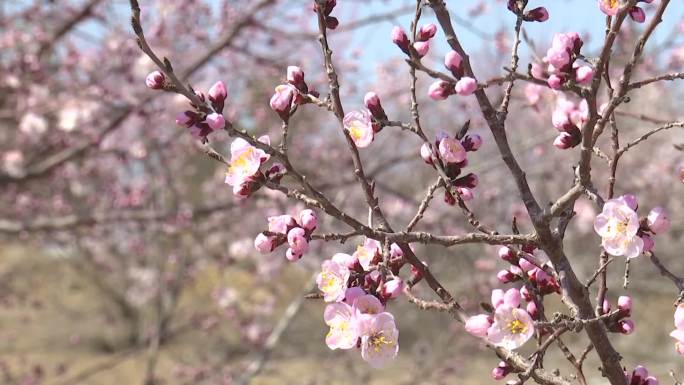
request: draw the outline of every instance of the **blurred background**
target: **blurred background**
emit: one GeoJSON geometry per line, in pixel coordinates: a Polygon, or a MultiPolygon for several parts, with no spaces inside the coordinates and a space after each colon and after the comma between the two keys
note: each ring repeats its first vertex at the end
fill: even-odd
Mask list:
{"type": "MultiPolygon", "coordinates": [[[[312,250],[297,264],[288,263],[281,249],[265,257],[253,249],[253,238],[267,227],[266,215],[296,214],[303,207],[277,193],[262,190],[246,202],[237,202],[223,179],[226,169],[204,156],[187,130],[174,124],[175,115],[188,107],[183,98],[146,89],[144,79],[155,66],[138,50],[130,26],[127,0],[0,1],[0,383],[13,385],[130,384],[487,384],[498,359],[445,314],[420,311],[401,298],[390,305],[400,331],[400,354],[392,366],[374,371],[354,352],[330,351],[324,343],[323,303],[302,297],[312,291],[311,276],[335,252],[352,253],[360,239],[339,243],[312,242],[312,250]]],[[[140,0],[147,39],[155,50],[171,59],[176,71],[201,91],[220,79],[228,85],[227,118],[254,134],[279,140],[280,122],[267,104],[275,86],[283,81],[288,64],[302,66],[309,86],[324,93],[327,89],[310,0],[140,0]]],[[[346,110],[362,109],[364,92],[376,91],[392,120],[410,120],[408,67],[389,35],[394,24],[409,30],[416,1],[340,0],[335,10],[341,26],[330,34],[346,110]]],[[[611,302],[626,292],[634,297],[636,331],[630,336],[611,335],[628,369],[642,363],[666,385],[670,369],[684,377],[684,359],[676,355],[670,334],[677,291],[643,256],[631,262],[629,287],[623,289],[624,260],[618,257],[609,269],[611,302]]],[[[431,79],[419,74],[418,90],[423,126],[430,136],[441,130],[454,133],[467,121],[485,139],[482,149],[470,156],[468,170],[481,178],[471,207],[483,223],[507,233],[514,216],[523,233],[532,230],[524,209],[472,96],[433,102],[426,95],[431,79]]],[[[636,193],[642,215],[655,206],[665,206],[672,219],[672,230],[656,239],[657,255],[676,273],[683,274],[684,188],[678,169],[684,160],[682,129],[674,129],[654,137],[621,159],[616,193],[636,193]]],[[[541,202],[551,202],[570,187],[578,150],[559,151],[552,144],[556,132],[549,118],[558,96],[545,89],[537,101],[526,96],[524,84],[515,87],[507,130],[514,150],[541,202]]],[[[344,141],[328,113],[307,105],[292,118],[290,153],[296,166],[338,206],[363,221],[367,214],[344,141]]],[[[398,228],[407,225],[436,175],[419,157],[420,141],[409,133],[386,127],[361,154],[369,174],[376,180],[381,206],[398,228]]],[[[505,1],[448,1],[452,19],[481,81],[500,76],[509,62],[515,16],[506,10],[505,1]]],[[[495,272],[506,267],[493,247],[465,245],[451,248],[416,246],[417,254],[471,313],[499,285],[495,272]]],[[[550,21],[526,24],[521,57],[524,66],[544,55],[554,33],[578,30],[585,40],[584,56],[595,57],[605,29],[605,17],[590,0],[529,1],[549,8],[550,21]]],[[[664,121],[682,120],[682,83],[670,82],[644,87],[617,111],[620,134],[626,144],[664,121]]],[[[674,0],[649,45],[634,79],[684,70],[684,1],[674,0]]],[[[600,241],[592,229],[596,209],[589,200],[579,200],[564,244],[580,278],[586,280],[597,267],[600,241]]],[[[464,216],[437,196],[417,230],[449,235],[469,232],[464,216]]],[[[643,26],[629,21],[619,36],[611,67],[617,79],[643,26]]],[[[447,48],[440,30],[424,63],[439,70],[447,48]]],[[[573,369],[556,349],[550,353],[545,364],[569,377],[573,369]]],[[[599,158],[594,159],[596,187],[605,192],[607,165],[599,158]]],[[[603,383],[593,352],[584,367],[591,384],[603,383]]],[[[209,137],[214,147],[226,155],[232,138],[220,132],[209,137]]],[[[344,225],[323,216],[320,232],[344,232],[344,225]]],[[[588,344],[582,335],[565,341],[577,356],[588,344]]],[[[428,288],[418,285],[415,290],[422,298],[434,298],[428,288]]],[[[435,22],[433,13],[426,8],[420,24],[435,22]]],[[[487,89],[493,101],[501,97],[500,87],[487,89]]],[[[650,18],[655,4],[641,3],[650,18]]],[[[610,150],[609,139],[601,138],[599,148],[610,150]]]]}

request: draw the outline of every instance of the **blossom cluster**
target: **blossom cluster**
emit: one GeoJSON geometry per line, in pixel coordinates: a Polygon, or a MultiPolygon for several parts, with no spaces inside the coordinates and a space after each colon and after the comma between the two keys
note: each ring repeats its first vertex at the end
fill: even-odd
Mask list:
{"type": "Polygon", "coordinates": [[[580,56],[580,51],[583,45],[583,41],[577,32],[570,32],[568,33],[558,33],[554,35],[551,46],[542,60],[546,66],[546,68],[534,63],[531,70],[533,77],[540,79],[545,79],[549,87],[556,90],[561,89],[564,83],[572,81],[578,84],[583,85],[590,83],[593,79],[594,71],[592,67],[588,65],[580,65],[576,61],[580,56]]]}
{"type": "Polygon", "coordinates": [[[662,233],[668,230],[670,225],[670,220],[665,210],[661,207],[656,207],[651,210],[646,218],[639,219],[637,212],[638,207],[637,200],[634,195],[627,194],[605,202],[601,213],[595,218],[594,229],[602,238],[602,246],[606,252],[612,255],[633,258],[652,250],[655,245],[652,235],[662,233]]]}
{"type": "MultiPolygon", "coordinates": [[[[270,159],[270,155],[263,150],[251,145],[245,139],[237,138],[231,144],[231,156],[230,165],[225,178],[225,183],[233,187],[233,193],[236,198],[240,199],[244,199],[248,197],[259,189],[265,181],[270,181],[277,184],[285,173],[285,167],[280,163],[275,163],[263,173],[260,171],[261,166],[270,159]]],[[[270,138],[265,135],[258,138],[258,141],[266,145],[270,145],[270,138]]]]}
{"type": "MultiPolygon", "coordinates": [[[[421,146],[420,154],[425,163],[435,167],[435,162],[440,162],[444,167],[444,169],[451,182],[456,188],[458,194],[464,201],[468,201],[474,197],[473,190],[478,184],[479,180],[476,174],[471,173],[461,176],[462,171],[468,164],[467,153],[477,151],[482,145],[482,139],[478,134],[466,135],[461,138],[449,136],[446,132],[440,132],[432,145],[425,143],[421,146]]],[[[445,202],[451,205],[455,204],[456,200],[449,191],[445,188],[445,202]]]]}
{"type": "MultiPolygon", "coordinates": [[[[504,292],[502,289],[496,289],[492,291],[491,300],[491,305],[494,310],[492,314],[481,314],[470,317],[466,322],[465,327],[466,331],[475,336],[484,339],[493,345],[503,347],[507,349],[515,349],[525,344],[534,334],[535,328],[533,318],[528,310],[520,308],[522,297],[520,290],[512,288],[504,292]]],[[[528,302],[528,309],[533,302],[528,302]]]]}
{"type": "MultiPolygon", "coordinates": [[[[636,326],[632,319],[626,318],[631,316],[633,301],[631,297],[627,296],[620,296],[617,301],[618,312],[605,321],[608,330],[615,333],[619,333],[627,335],[632,334],[636,326]]],[[[608,300],[604,300],[602,305],[601,314],[609,314],[611,311],[611,306],[608,300]]]]}
{"type": "Polygon", "coordinates": [[[290,246],[286,251],[286,258],[290,261],[298,261],[308,251],[312,233],[318,227],[318,220],[314,210],[306,209],[300,212],[298,220],[289,215],[285,215],[273,216],[268,218],[268,232],[263,232],[258,234],[254,241],[254,246],[261,254],[269,254],[282,244],[286,243],[290,246]]]}
{"type": "Polygon", "coordinates": [[[287,122],[292,114],[294,113],[299,105],[306,103],[304,96],[310,93],[315,96],[318,94],[314,91],[310,91],[308,86],[304,79],[305,75],[302,69],[297,66],[288,66],[287,71],[287,82],[276,87],[274,93],[269,102],[271,109],[279,115],[282,120],[287,122]]]}
{"type": "Polygon", "coordinates": [[[444,64],[445,66],[457,80],[456,83],[440,80],[433,82],[428,89],[428,95],[434,100],[443,100],[454,94],[465,96],[472,94],[478,87],[476,80],[471,77],[464,76],[463,58],[457,51],[450,51],[445,55],[444,64]]]}
{"type": "Polygon", "coordinates": [[[387,261],[380,266],[383,260],[381,243],[372,239],[366,239],[365,243],[358,246],[355,252],[351,255],[339,253],[322,263],[316,282],[325,302],[329,302],[324,313],[325,323],[331,328],[325,340],[330,350],[360,348],[362,358],[374,367],[379,367],[397,356],[398,350],[398,333],[393,315],[385,310],[388,300],[396,298],[402,293],[405,284],[398,274],[405,262],[401,248],[395,244],[391,244],[387,261]]]}
{"type": "MultiPolygon", "coordinates": [[[[552,274],[554,270],[550,262],[540,263],[534,253],[536,249],[530,245],[524,245],[520,251],[517,251],[505,246],[499,248],[498,254],[499,258],[511,265],[509,268],[499,271],[497,275],[498,280],[503,284],[522,281],[526,284],[521,288],[521,292],[527,300],[534,299],[533,293],[538,293],[542,296],[554,293],[560,293],[560,286],[555,278],[552,274]]],[[[536,314],[531,305],[528,309],[532,314],[536,314]]]]}
{"type": "Polygon", "coordinates": [[[374,92],[370,91],[365,94],[364,99],[365,110],[351,111],[344,116],[343,121],[343,125],[345,130],[356,146],[360,148],[368,147],[374,139],[376,134],[382,130],[383,124],[387,119],[387,115],[382,106],[379,96],[374,92]]]}
{"type": "Polygon", "coordinates": [[[206,95],[199,91],[195,91],[195,94],[203,104],[208,99],[214,111],[208,113],[200,111],[200,106],[196,106],[191,103],[193,110],[188,110],[178,114],[176,117],[176,123],[189,129],[192,136],[206,143],[208,135],[214,131],[224,129],[226,121],[222,114],[227,96],[227,91],[223,81],[218,81],[211,87],[206,95]]]}

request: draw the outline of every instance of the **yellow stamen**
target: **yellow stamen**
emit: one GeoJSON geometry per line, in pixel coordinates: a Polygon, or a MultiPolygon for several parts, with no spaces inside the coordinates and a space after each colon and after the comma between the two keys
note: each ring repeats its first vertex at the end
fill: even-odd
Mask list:
{"type": "Polygon", "coordinates": [[[380,334],[376,334],[370,337],[370,345],[372,346],[376,353],[380,352],[382,348],[382,345],[389,345],[390,347],[394,345],[394,341],[387,339],[384,335],[380,334]]]}
{"type": "Polygon", "coordinates": [[[527,327],[524,323],[517,319],[514,320],[508,323],[507,327],[512,334],[522,334],[526,332],[527,331],[527,327]]]}

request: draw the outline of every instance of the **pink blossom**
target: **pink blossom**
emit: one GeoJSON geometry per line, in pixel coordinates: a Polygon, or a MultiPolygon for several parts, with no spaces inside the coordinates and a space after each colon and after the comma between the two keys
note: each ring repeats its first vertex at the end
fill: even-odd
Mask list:
{"type": "Polygon", "coordinates": [[[175,121],[177,125],[181,126],[190,127],[193,123],[194,125],[194,116],[187,113],[189,112],[187,111],[180,113],[176,115],[175,121]]]}
{"type": "Polygon", "coordinates": [[[308,249],[308,242],[305,230],[299,227],[294,227],[288,232],[287,237],[288,243],[293,254],[299,256],[303,255],[308,249]]]}
{"type": "Polygon", "coordinates": [[[594,69],[589,66],[581,66],[576,69],[575,74],[575,78],[576,82],[582,85],[584,85],[588,84],[592,81],[594,73],[594,69]]]}
{"type": "Polygon", "coordinates": [[[376,119],[383,120],[387,119],[387,116],[381,104],[379,96],[374,92],[367,92],[364,97],[364,103],[366,107],[376,119]]]}
{"type": "Polygon", "coordinates": [[[154,90],[162,89],[164,85],[165,77],[163,73],[159,71],[154,71],[147,75],[146,80],[146,86],[151,89],[156,89],[154,90]]]}
{"type": "Polygon", "coordinates": [[[525,87],[524,92],[525,96],[530,105],[536,105],[541,98],[544,87],[540,85],[532,83],[530,83],[525,87]]]}
{"type": "Polygon", "coordinates": [[[447,164],[452,163],[459,163],[466,159],[466,151],[461,142],[454,138],[447,137],[439,141],[438,149],[440,158],[447,164]]]}
{"type": "Polygon", "coordinates": [[[457,191],[462,200],[468,202],[474,198],[474,194],[472,189],[471,188],[463,187],[457,187],[457,191]]]}
{"type": "Polygon", "coordinates": [[[218,81],[212,85],[208,92],[208,98],[212,104],[215,109],[219,112],[223,111],[225,101],[227,97],[227,90],[224,83],[222,81],[218,81]]]}
{"type": "MultiPolygon", "coordinates": [[[[366,293],[361,287],[355,286],[347,289],[346,288],[344,302],[350,305],[351,306],[357,298],[362,297],[360,296],[366,295],[366,293]]],[[[334,261],[334,256],[333,259],[334,261]]]]}
{"type": "Polygon", "coordinates": [[[625,335],[629,335],[633,333],[635,329],[635,324],[633,320],[629,319],[624,319],[626,320],[619,321],[620,332],[625,335]]]}
{"type": "Polygon", "coordinates": [[[671,223],[668,215],[664,208],[660,207],[654,207],[649,213],[647,219],[649,228],[652,232],[656,234],[666,232],[669,228],[671,223]]]}
{"type": "Polygon", "coordinates": [[[528,313],[522,309],[511,307],[507,305],[501,305],[495,310],[493,323],[487,332],[487,340],[494,345],[506,348],[510,350],[518,348],[527,342],[534,335],[534,324],[532,319],[528,313]]]}
{"type": "Polygon", "coordinates": [[[502,361],[492,370],[491,375],[494,380],[501,380],[507,376],[510,373],[511,369],[504,361],[502,361]]]}
{"type": "Polygon", "coordinates": [[[606,252],[616,256],[624,256],[628,258],[633,258],[639,256],[642,252],[644,246],[643,241],[637,234],[639,227],[639,220],[635,211],[622,201],[617,199],[612,199],[605,203],[602,213],[597,216],[594,223],[594,229],[602,238],[602,245],[606,252]]]}
{"type": "Polygon", "coordinates": [[[519,290],[514,288],[511,288],[504,293],[504,299],[503,301],[504,305],[511,307],[516,308],[520,306],[521,299],[521,295],[519,290]]]}
{"type": "Polygon", "coordinates": [[[416,37],[418,41],[426,41],[432,39],[436,34],[437,30],[437,26],[431,23],[421,26],[421,27],[417,32],[417,37],[416,37]]]}
{"type": "Polygon", "coordinates": [[[254,241],[254,245],[257,251],[263,254],[267,254],[273,251],[275,244],[275,237],[271,236],[267,236],[263,233],[259,233],[254,241]]]}
{"type": "Polygon", "coordinates": [[[225,183],[235,187],[241,185],[247,178],[251,177],[257,173],[262,162],[266,161],[270,157],[262,150],[258,149],[250,144],[242,138],[238,138],[233,141],[231,145],[231,159],[229,168],[226,176],[225,183]]]}
{"type": "Polygon", "coordinates": [[[384,298],[396,298],[402,294],[405,285],[402,279],[396,276],[394,279],[388,281],[383,284],[381,292],[384,298]]]}
{"type": "Polygon", "coordinates": [[[225,126],[225,120],[222,114],[216,113],[212,113],[208,115],[207,116],[205,120],[205,121],[209,126],[212,130],[216,130],[223,129],[225,126]]]}
{"type": "Polygon", "coordinates": [[[312,231],[316,228],[318,224],[316,215],[314,211],[309,209],[305,209],[299,213],[299,222],[303,228],[308,231],[312,231]]]}
{"type": "Polygon", "coordinates": [[[488,329],[492,326],[493,321],[489,315],[485,314],[479,314],[468,318],[465,323],[465,330],[472,335],[481,338],[486,338],[488,329]]]}
{"type": "Polygon", "coordinates": [[[500,289],[493,289],[491,295],[491,300],[490,300],[493,307],[496,308],[504,304],[504,291],[500,289]]]}
{"type": "Polygon", "coordinates": [[[396,25],[392,30],[391,35],[392,40],[404,53],[409,54],[409,41],[408,37],[402,28],[396,25]]]}
{"type": "Polygon", "coordinates": [[[615,199],[617,199],[629,206],[632,210],[636,211],[638,207],[638,202],[636,196],[632,194],[625,194],[615,199]]]}
{"type": "Polygon", "coordinates": [[[351,273],[348,268],[332,260],[325,260],[322,264],[321,271],[318,275],[316,280],[319,290],[323,293],[325,302],[341,302],[345,297],[345,293],[347,286],[347,282],[351,273]]]}
{"type": "Polygon", "coordinates": [[[281,215],[279,216],[272,216],[267,218],[268,224],[268,231],[275,233],[286,234],[288,233],[288,229],[293,227],[297,225],[293,217],[289,215],[281,215]]]}
{"type": "Polygon", "coordinates": [[[343,119],[344,127],[357,147],[361,148],[368,147],[373,140],[374,136],[370,113],[367,111],[353,111],[346,114],[343,119]]]}
{"type": "Polygon", "coordinates": [[[433,164],[432,157],[432,151],[429,144],[425,143],[421,146],[420,151],[420,155],[424,162],[431,165],[433,164]]]}
{"type": "Polygon", "coordinates": [[[360,296],[353,301],[352,310],[353,308],[353,314],[378,314],[384,312],[384,307],[378,298],[374,296],[369,294],[364,295],[360,296]]]}
{"type": "Polygon", "coordinates": [[[477,88],[477,81],[470,77],[463,77],[455,84],[455,92],[462,96],[467,96],[472,94],[477,88]]]}
{"type": "Polygon", "coordinates": [[[646,18],[646,17],[645,13],[643,9],[637,6],[634,6],[630,9],[629,14],[630,18],[632,18],[635,22],[640,23],[644,23],[646,18]]]}
{"type": "Polygon", "coordinates": [[[358,338],[357,330],[352,323],[353,314],[351,306],[345,303],[340,302],[338,303],[332,303],[327,305],[324,312],[324,318],[325,322],[330,328],[325,339],[326,344],[331,350],[342,349],[350,349],[356,346],[358,338]]]}
{"type": "Polygon", "coordinates": [[[413,44],[413,47],[417,53],[420,58],[424,57],[428,52],[430,48],[430,43],[427,41],[418,41],[413,44]]]}
{"type": "Polygon", "coordinates": [[[462,71],[461,67],[463,59],[461,55],[456,51],[451,50],[445,56],[444,64],[446,68],[450,70],[454,75],[460,75],[462,71]]]}
{"type": "Polygon", "coordinates": [[[398,352],[399,347],[398,342],[398,331],[395,325],[394,317],[390,313],[385,312],[375,315],[365,315],[359,318],[357,325],[358,334],[361,335],[361,357],[373,367],[378,368],[383,366],[389,361],[395,358],[398,352]]]}
{"type": "Polygon", "coordinates": [[[563,79],[557,75],[555,74],[551,74],[547,80],[547,83],[550,88],[554,90],[558,90],[562,88],[563,79]]]}
{"type": "Polygon", "coordinates": [[[611,16],[615,16],[617,14],[619,10],[620,4],[619,0],[598,0],[599,7],[601,11],[607,15],[611,16]]]}
{"type": "Polygon", "coordinates": [[[453,84],[443,81],[439,80],[432,83],[428,90],[428,96],[434,100],[443,100],[456,92],[453,84]]]}
{"type": "Polygon", "coordinates": [[[620,296],[618,299],[618,308],[626,314],[628,317],[631,313],[633,302],[632,298],[628,296],[620,296]]]}
{"type": "Polygon", "coordinates": [[[292,85],[298,89],[304,91],[305,87],[306,89],[304,78],[305,76],[303,71],[300,67],[296,66],[287,66],[287,79],[288,83],[292,85]]]}
{"type": "Polygon", "coordinates": [[[373,239],[367,238],[363,245],[358,246],[356,251],[354,252],[353,256],[357,259],[364,270],[368,271],[372,265],[373,261],[380,252],[381,246],[379,242],[373,239]]]}
{"type": "Polygon", "coordinates": [[[641,237],[644,243],[643,252],[646,253],[652,251],[655,245],[655,243],[651,236],[647,234],[643,234],[639,237],[641,237]]]}
{"type": "Polygon", "coordinates": [[[274,95],[271,98],[269,103],[272,110],[279,114],[279,115],[283,120],[288,119],[291,111],[294,106],[295,102],[296,90],[292,85],[288,84],[284,84],[276,87],[274,95]]]}
{"type": "Polygon", "coordinates": [[[354,256],[342,253],[338,253],[334,255],[333,254],[332,260],[339,264],[340,264],[350,269],[353,269],[355,265],[359,263],[358,259],[354,256]]]}

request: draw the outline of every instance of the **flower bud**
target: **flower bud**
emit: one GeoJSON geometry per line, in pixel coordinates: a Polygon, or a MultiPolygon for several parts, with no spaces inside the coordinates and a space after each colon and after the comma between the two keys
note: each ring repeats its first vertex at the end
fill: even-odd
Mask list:
{"type": "Polygon", "coordinates": [[[227,91],[225,85],[222,81],[218,81],[208,90],[208,98],[217,112],[222,112],[224,107],[224,103],[227,97],[227,91]]]}
{"type": "Polygon", "coordinates": [[[158,71],[154,71],[147,75],[146,80],[146,85],[148,88],[157,90],[163,88],[165,79],[165,75],[162,72],[158,71]]]}
{"type": "Polygon", "coordinates": [[[546,22],[549,18],[549,13],[545,7],[538,7],[526,12],[523,16],[523,20],[527,21],[546,22]]]}
{"type": "Polygon", "coordinates": [[[647,234],[643,234],[639,237],[641,237],[643,241],[643,250],[641,250],[645,253],[652,251],[655,245],[655,243],[651,236],[647,234]]]}
{"type": "Polygon", "coordinates": [[[297,254],[290,248],[289,247],[286,251],[286,258],[291,262],[295,262],[302,258],[303,254],[297,254]]]}
{"type": "Polygon", "coordinates": [[[430,145],[426,143],[424,143],[421,147],[420,151],[420,155],[424,162],[430,165],[434,164],[433,163],[432,158],[432,150],[430,149],[430,145]]]}
{"type": "Polygon", "coordinates": [[[498,253],[499,258],[503,260],[512,264],[517,264],[518,262],[518,258],[513,251],[509,247],[503,246],[499,248],[498,253]]]}
{"type": "Polygon", "coordinates": [[[490,300],[493,307],[496,308],[504,304],[504,291],[501,289],[494,289],[491,294],[491,298],[490,300]]]}
{"type": "Polygon", "coordinates": [[[649,213],[647,218],[647,222],[650,230],[655,234],[662,233],[668,230],[670,226],[670,220],[664,208],[660,207],[654,207],[649,213]]]}
{"type": "Polygon", "coordinates": [[[279,85],[275,90],[274,94],[270,100],[270,107],[284,120],[290,119],[289,118],[292,107],[295,95],[295,89],[290,85],[279,85]]]}
{"type": "Polygon", "coordinates": [[[314,211],[309,209],[304,209],[306,210],[301,211],[299,215],[299,222],[303,228],[310,232],[314,230],[317,226],[317,217],[314,211]]]}
{"type": "Polygon", "coordinates": [[[436,35],[437,29],[436,25],[432,24],[428,24],[421,26],[421,27],[417,32],[417,34],[416,39],[420,42],[427,41],[434,37],[436,35]]]}
{"type": "Polygon", "coordinates": [[[658,379],[652,376],[648,376],[643,384],[644,385],[659,385],[659,383],[658,379]]]}
{"type": "Polygon", "coordinates": [[[519,289],[511,288],[504,293],[504,304],[509,306],[513,308],[516,308],[520,306],[521,296],[519,289]]]}
{"type": "Polygon", "coordinates": [[[575,78],[576,82],[582,85],[584,85],[588,84],[592,81],[594,73],[594,71],[592,67],[588,66],[581,66],[576,69],[575,74],[575,78]]]}
{"type": "Polygon", "coordinates": [[[212,113],[208,115],[207,116],[205,120],[205,121],[212,130],[216,130],[223,129],[225,126],[225,120],[222,114],[216,113],[212,113]]]}
{"type": "Polygon", "coordinates": [[[611,310],[611,306],[608,300],[606,299],[605,298],[602,307],[603,314],[608,314],[611,310]]]}
{"type": "Polygon", "coordinates": [[[632,375],[632,382],[638,384],[642,384],[643,380],[644,382],[648,376],[648,370],[643,366],[639,365],[633,370],[632,375]]]}
{"type": "Polygon", "coordinates": [[[497,279],[503,284],[513,282],[519,278],[508,270],[502,270],[497,273],[497,279]]]}
{"type": "Polygon", "coordinates": [[[431,84],[428,90],[428,96],[434,100],[445,100],[449,96],[455,93],[454,85],[445,81],[436,81],[431,84]]]}
{"type": "Polygon", "coordinates": [[[504,361],[502,361],[492,370],[491,374],[493,379],[496,380],[501,380],[510,373],[511,369],[504,361]]]}
{"type": "Polygon", "coordinates": [[[537,305],[535,301],[529,301],[526,306],[526,310],[534,320],[538,319],[539,315],[539,311],[537,305]]]}
{"type": "Polygon", "coordinates": [[[467,96],[472,94],[477,88],[477,83],[475,79],[468,77],[463,77],[455,84],[455,92],[462,96],[467,96]]]}
{"type": "Polygon", "coordinates": [[[619,322],[620,332],[623,334],[627,335],[632,334],[635,328],[635,324],[633,320],[629,319],[624,320],[619,322]]]}
{"type": "Polygon", "coordinates": [[[378,95],[374,92],[368,92],[364,97],[364,103],[366,107],[371,113],[373,117],[379,120],[386,120],[387,116],[382,106],[378,95]]]}
{"type": "Polygon", "coordinates": [[[405,54],[409,55],[409,41],[408,37],[402,28],[396,25],[392,30],[391,35],[393,43],[397,45],[405,54]]]}
{"type": "Polygon", "coordinates": [[[553,143],[554,146],[560,149],[568,149],[573,147],[579,144],[573,137],[573,136],[566,132],[561,132],[555,139],[553,143]]]}
{"type": "Polygon", "coordinates": [[[465,187],[457,187],[457,191],[462,200],[466,202],[471,200],[474,198],[474,194],[472,190],[472,189],[465,187]]]}
{"type": "Polygon", "coordinates": [[[459,79],[462,75],[462,67],[461,67],[463,59],[461,55],[457,52],[452,50],[445,55],[444,65],[448,69],[459,79]]]}
{"type": "Polygon", "coordinates": [[[176,124],[180,126],[184,126],[188,128],[192,126],[195,122],[196,115],[194,112],[190,111],[184,111],[186,112],[182,112],[177,115],[175,120],[176,124]]]}
{"type": "Polygon", "coordinates": [[[397,298],[403,291],[404,287],[404,283],[399,277],[395,277],[395,278],[389,281],[384,283],[382,287],[382,293],[383,297],[388,298],[397,298]]]}
{"type": "Polygon", "coordinates": [[[454,185],[462,187],[466,187],[472,189],[473,189],[478,186],[479,180],[479,179],[476,174],[472,173],[470,173],[466,175],[455,180],[453,181],[454,185]]]}
{"type": "Polygon", "coordinates": [[[263,233],[259,233],[256,237],[254,241],[254,245],[256,250],[263,254],[267,254],[273,251],[275,247],[275,237],[271,236],[267,236],[263,233]]]}
{"type": "Polygon", "coordinates": [[[471,134],[473,135],[466,135],[461,141],[462,144],[466,151],[477,151],[481,146],[483,142],[482,138],[480,135],[476,134],[471,134]]]}
{"type": "Polygon", "coordinates": [[[486,314],[479,314],[468,318],[465,323],[465,330],[472,335],[477,337],[482,338],[486,337],[488,328],[492,325],[492,322],[490,316],[486,314]]]}
{"type": "Polygon", "coordinates": [[[428,53],[430,46],[429,42],[425,41],[418,41],[413,44],[413,47],[421,59],[423,57],[428,53]]]}
{"type": "Polygon", "coordinates": [[[561,89],[563,81],[563,79],[557,75],[555,74],[551,74],[547,80],[547,82],[548,86],[552,89],[557,90],[561,89]]]}
{"type": "Polygon", "coordinates": [[[296,66],[287,66],[287,79],[288,83],[294,86],[299,90],[306,93],[305,87],[306,88],[304,77],[305,76],[303,71],[300,67],[296,66]]]}
{"type": "Polygon", "coordinates": [[[633,302],[631,297],[627,296],[620,296],[618,299],[618,309],[625,313],[626,316],[630,316],[632,307],[633,302]]]}
{"type": "Polygon", "coordinates": [[[288,231],[287,239],[293,254],[300,255],[304,254],[308,249],[308,241],[306,238],[306,234],[305,230],[299,227],[295,227],[288,231]]]}
{"type": "Polygon", "coordinates": [[[339,25],[339,20],[335,17],[331,16],[327,16],[325,19],[326,26],[328,29],[335,30],[339,25]]]}

